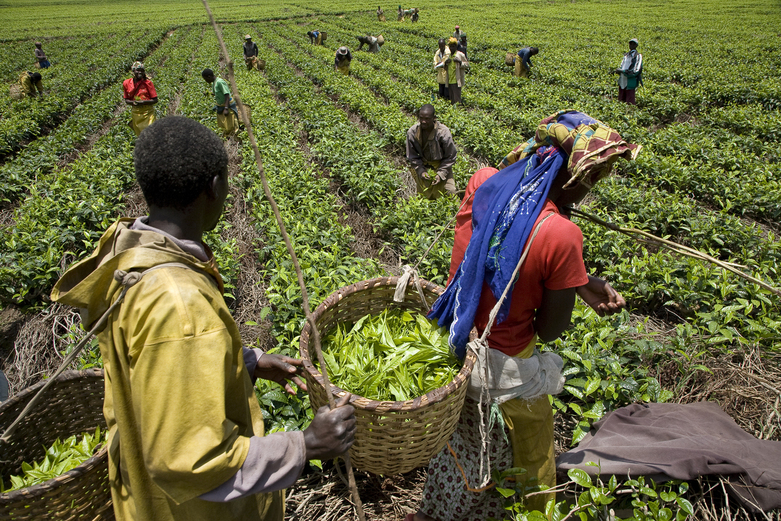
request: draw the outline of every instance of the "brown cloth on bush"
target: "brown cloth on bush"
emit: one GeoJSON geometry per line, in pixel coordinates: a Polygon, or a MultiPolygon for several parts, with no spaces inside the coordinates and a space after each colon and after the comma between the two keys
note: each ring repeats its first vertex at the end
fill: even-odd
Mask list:
{"type": "Polygon", "coordinates": [[[727,477],[731,485],[730,494],[749,511],[768,510],[781,507],[781,441],[759,440],[741,429],[715,402],[700,402],[685,405],[657,403],[632,405],[613,411],[594,424],[590,433],[573,449],[559,456],[556,467],[563,470],[578,468],[592,475],[640,476],[644,475],[685,480],[695,479],[700,476],[717,475],[727,477]],[[601,468],[585,465],[586,462],[598,462],[601,468]]]}

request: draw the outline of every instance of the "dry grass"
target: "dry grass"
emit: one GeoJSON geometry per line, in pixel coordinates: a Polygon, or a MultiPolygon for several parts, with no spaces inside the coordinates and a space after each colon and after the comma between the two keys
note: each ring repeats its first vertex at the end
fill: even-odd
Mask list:
{"type": "Polygon", "coordinates": [[[76,324],[80,323],[80,317],[75,309],[59,304],[54,304],[42,311],[24,318],[13,343],[13,350],[4,361],[4,371],[9,380],[10,396],[39,381],[46,375],[53,373],[63,360],[61,353],[70,342],[66,336],[76,324]]]}
{"type": "MultiPolygon", "coordinates": [[[[340,521],[357,519],[346,482],[341,471],[335,471],[333,466],[326,464],[324,472],[315,471],[298,480],[295,486],[290,489],[286,501],[286,518],[290,521],[340,521]]],[[[416,511],[425,479],[425,469],[418,469],[406,474],[389,477],[378,476],[362,472],[355,472],[356,482],[364,509],[366,519],[370,521],[383,521],[402,520],[407,513],[416,511]]]]}

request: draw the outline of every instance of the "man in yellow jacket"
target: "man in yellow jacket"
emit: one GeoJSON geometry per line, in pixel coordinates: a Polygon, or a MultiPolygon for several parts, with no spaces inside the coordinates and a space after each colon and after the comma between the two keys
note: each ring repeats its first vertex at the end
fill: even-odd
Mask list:
{"type": "Polygon", "coordinates": [[[220,138],[201,124],[187,118],[171,116],[158,121],[139,136],[134,153],[137,179],[149,207],[149,216],[136,219],[121,219],[106,231],[93,255],[69,268],[52,292],[53,300],[81,308],[84,325],[91,328],[118,296],[124,279],[140,276],[98,335],[106,376],[105,415],[109,431],[109,477],[116,517],[119,521],[224,520],[283,521],[284,513],[283,489],[295,483],[307,459],[327,459],[344,453],[353,442],[355,429],[354,409],[342,402],[332,411],[321,407],[306,431],[277,433],[263,437],[263,418],[252,385],[257,377],[274,380],[292,392],[291,382],[305,389],[297,375],[302,361],[243,348],[237,327],[223,299],[223,285],[212,252],[202,241],[203,233],[217,226],[228,191],[228,158],[220,138]]]}

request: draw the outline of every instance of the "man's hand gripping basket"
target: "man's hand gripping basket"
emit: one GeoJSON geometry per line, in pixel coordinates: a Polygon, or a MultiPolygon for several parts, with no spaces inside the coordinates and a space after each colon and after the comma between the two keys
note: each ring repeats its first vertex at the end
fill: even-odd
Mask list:
{"type": "MultiPolygon", "coordinates": [[[[375,401],[353,394],[349,401],[355,408],[357,427],[354,444],[350,450],[351,463],[355,468],[377,474],[390,475],[406,472],[425,465],[442,449],[455,429],[465,398],[468,381],[475,362],[475,355],[469,351],[461,370],[450,383],[415,399],[401,402],[375,401]]],[[[340,322],[354,322],[368,314],[378,314],[388,308],[399,308],[425,313],[429,311],[422,303],[412,279],[407,287],[404,301],[400,303],[393,300],[398,277],[384,277],[361,282],[340,289],[323,301],[313,315],[322,339],[340,322]]],[[[313,363],[317,358],[310,326],[307,322],[300,337],[300,349],[312,406],[315,410],[328,403],[322,376],[313,363]]],[[[427,281],[420,280],[423,292],[429,305],[445,290],[427,281]]],[[[342,396],[348,392],[332,385],[334,395],[342,396]]]]}

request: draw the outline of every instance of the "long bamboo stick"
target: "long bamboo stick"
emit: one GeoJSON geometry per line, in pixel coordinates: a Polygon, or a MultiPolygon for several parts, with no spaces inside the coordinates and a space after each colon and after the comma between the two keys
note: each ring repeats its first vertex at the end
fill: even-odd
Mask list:
{"type": "Polygon", "coordinates": [[[716,265],[766,289],[778,296],[781,296],[781,290],[763,281],[745,273],[737,268],[742,268],[746,269],[748,267],[722,261],[696,249],[689,247],[664,239],[658,237],[646,231],[634,228],[622,228],[615,224],[607,222],[595,216],[581,210],[570,208],[571,213],[577,216],[585,218],[614,231],[627,235],[641,242],[648,243],[663,247],[677,253],[697,259],[706,261],[716,265]]]}
{"type": "MultiPolygon", "coordinates": [[[[238,90],[233,69],[233,61],[229,55],[220,30],[209,7],[208,0],[202,0],[207,13],[218,39],[224,57],[227,63],[228,77],[230,81],[231,90],[250,141],[261,178],[263,189],[277,221],[287,249],[291,257],[296,273],[303,300],[303,309],[306,315],[306,320],[310,325],[329,403],[330,408],[334,409],[336,404],[321,347],[320,336],[311,309],[301,269],[293,247],[277,205],[273,197],[265,175],[263,164],[248,114],[244,109],[238,90]]],[[[345,461],[348,474],[349,487],[359,520],[365,521],[365,516],[352,469],[349,452],[341,456],[345,461]]]]}

